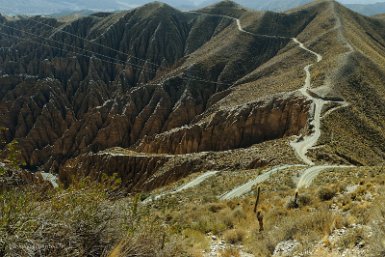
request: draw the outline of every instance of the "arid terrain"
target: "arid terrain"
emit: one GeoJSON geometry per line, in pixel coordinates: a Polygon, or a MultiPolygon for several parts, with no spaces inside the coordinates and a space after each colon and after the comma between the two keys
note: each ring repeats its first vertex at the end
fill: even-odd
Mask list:
{"type": "Polygon", "coordinates": [[[354,12],[334,1],[321,0],[281,13],[252,11],[227,0],[192,12],[182,12],[158,1],[126,12],[93,14],[89,16],[66,20],[40,17],[0,18],[0,118],[2,155],[1,170],[0,256],[235,256],[385,256],[384,178],[385,140],[385,22],[382,16],[366,17],[354,12]]]}

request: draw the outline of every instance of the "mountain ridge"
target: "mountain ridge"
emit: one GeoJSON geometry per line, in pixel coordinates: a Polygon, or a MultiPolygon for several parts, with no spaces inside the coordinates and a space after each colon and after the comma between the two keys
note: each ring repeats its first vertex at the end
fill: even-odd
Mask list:
{"type": "MultiPolygon", "coordinates": [[[[111,11],[133,9],[152,1],[133,1],[131,0],[127,3],[123,1],[111,1],[107,4],[102,1],[93,1],[89,2],[85,1],[78,3],[75,1],[68,1],[64,3],[41,0],[34,0],[28,4],[15,1],[9,3],[3,4],[1,12],[10,15],[52,15],[56,17],[61,16],[66,16],[71,15],[71,12],[85,13],[86,14],[90,12],[111,11]]],[[[239,4],[251,9],[267,11],[277,11],[282,12],[311,2],[313,0],[293,0],[289,1],[277,0],[267,2],[265,1],[255,1],[252,3],[246,0],[238,0],[239,4]]],[[[383,12],[382,3],[375,4],[377,3],[375,1],[362,3],[357,2],[349,3],[345,1],[344,4],[355,11],[359,12],[366,15],[374,15],[383,12]]],[[[215,4],[219,0],[207,1],[197,3],[193,1],[185,1],[182,5],[180,2],[172,0],[165,0],[168,4],[180,9],[187,10],[194,10],[203,8],[210,5],[215,4]]]]}

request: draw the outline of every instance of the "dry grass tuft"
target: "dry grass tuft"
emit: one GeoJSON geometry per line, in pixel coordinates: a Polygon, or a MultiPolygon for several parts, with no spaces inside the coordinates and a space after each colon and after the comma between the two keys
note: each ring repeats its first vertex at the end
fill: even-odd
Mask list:
{"type": "Polygon", "coordinates": [[[223,236],[226,242],[231,243],[229,244],[233,244],[242,243],[243,242],[246,236],[246,232],[244,230],[238,229],[233,229],[225,232],[223,236]]]}
{"type": "Polygon", "coordinates": [[[221,251],[220,252],[220,257],[241,257],[239,249],[232,247],[227,247],[227,248],[221,251]]]}

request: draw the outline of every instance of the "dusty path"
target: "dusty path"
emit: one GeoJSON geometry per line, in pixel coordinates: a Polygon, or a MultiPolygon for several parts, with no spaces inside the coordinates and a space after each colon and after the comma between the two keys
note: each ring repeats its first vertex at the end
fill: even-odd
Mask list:
{"type": "Polygon", "coordinates": [[[319,62],[323,60],[323,59],[322,55],[319,54],[305,47],[304,44],[297,40],[299,39],[296,38],[291,39],[297,44],[300,45],[298,46],[304,50],[309,52],[317,57],[317,62],[319,62]]]}
{"type": "MultiPolygon", "coordinates": [[[[311,92],[311,74],[310,69],[314,64],[310,64],[304,67],[306,75],[304,86],[299,90],[308,100],[312,101],[312,105],[311,110],[313,116],[310,124],[313,130],[310,135],[304,136],[302,140],[297,140],[290,143],[292,147],[296,153],[296,154],[302,161],[308,165],[312,166],[316,164],[307,156],[309,150],[315,146],[321,136],[321,122],[323,118],[329,115],[333,112],[341,108],[349,106],[348,102],[340,101],[331,101],[320,98],[322,97],[317,97],[315,93],[311,92]],[[321,115],[325,105],[329,104],[332,103],[337,103],[339,106],[332,109],[328,111],[323,115],[321,115]]],[[[300,48],[314,55],[317,59],[317,64],[323,60],[323,56],[305,47],[299,40],[293,37],[293,41],[298,44],[300,48]]]]}
{"type": "Polygon", "coordinates": [[[227,15],[213,14],[201,12],[191,12],[191,11],[187,13],[189,13],[201,15],[216,17],[220,17],[230,19],[236,22],[237,27],[239,31],[250,35],[252,36],[269,38],[280,39],[285,39],[289,40],[292,39],[288,37],[278,36],[269,35],[253,33],[245,30],[244,29],[242,26],[240,19],[230,16],[227,15]]]}
{"type": "MultiPolygon", "coordinates": [[[[306,136],[300,141],[297,140],[291,143],[291,145],[295,151],[297,156],[305,163],[311,166],[303,172],[297,184],[297,189],[309,187],[315,178],[324,170],[332,168],[349,168],[353,166],[326,165],[314,166],[315,164],[307,155],[308,151],[316,145],[321,135],[321,120],[326,117],[338,109],[349,106],[348,102],[340,101],[330,101],[314,96],[315,94],[310,94],[311,90],[311,75],[310,70],[312,63],[304,67],[306,77],[304,85],[299,91],[307,98],[313,102],[312,107],[313,117],[310,124],[313,129],[313,134],[306,136]],[[337,103],[340,105],[331,109],[322,116],[322,111],[325,105],[331,103],[337,103]]],[[[305,47],[304,44],[299,41],[295,38],[292,40],[299,45],[299,47],[312,54],[317,57],[317,63],[323,60],[321,55],[305,47]]],[[[337,20],[336,28],[339,28],[340,21],[337,20]]],[[[348,50],[352,50],[351,45],[348,50]]]]}
{"type": "Polygon", "coordinates": [[[317,176],[323,171],[327,169],[334,169],[336,168],[341,169],[355,167],[353,166],[341,166],[329,165],[325,165],[323,166],[313,166],[305,170],[301,176],[297,184],[297,190],[301,188],[308,188],[312,183],[317,176]]]}
{"type": "Polygon", "coordinates": [[[254,179],[246,183],[219,197],[222,200],[229,200],[240,197],[246,194],[251,191],[254,186],[263,182],[267,180],[274,174],[280,171],[282,171],[292,167],[299,167],[304,165],[283,165],[281,166],[275,167],[271,169],[265,171],[263,174],[258,176],[254,179]]]}
{"type": "Polygon", "coordinates": [[[46,173],[42,172],[40,174],[43,179],[44,180],[50,182],[51,184],[54,188],[58,188],[59,186],[58,181],[58,177],[50,173],[46,173]]]}
{"type": "MultiPolygon", "coordinates": [[[[312,119],[310,124],[313,130],[311,134],[304,137],[291,143],[291,145],[298,157],[307,165],[312,166],[304,171],[297,185],[297,189],[310,186],[315,177],[324,170],[330,168],[346,168],[351,166],[338,166],[334,165],[314,166],[315,164],[307,155],[309,150],[315,146],[321,136],[321,122],[323,118],[340,108],[348,106],[348,103],[341,101],[329,101],[316,96],[311,90],[311,74],[310,70],[313,64],[307,64],[304,68],[306,75],[304,86],[299,91],[309,100],[312,102],[311,112],[312,114],[312,119]],[[322,112],[325,105],[331,103],[338,103],[339,106],[331,109],[322,116],[322,112]]],[[[296,165],[283,165],[267,171],[263,174],[245,184],[238,187],[220,197],[221,200],[230,200],[241,196],[251,191],[252,187],[259,183],[267,180],[273,174],[296,165]]],[[[297,44],[302,49],[310,53],[316,57],[317,64],[323,60],[323,56],[309,49],[301,42],[296,38],[292,38],[293,42],[297,44]]],[[[239,19],[237,19],[238,30],[248,33],[247,31],[244,31],[240,23],[239,19]]]]}
{"type": "Polygon", "coordinates": [[[147,203],[158,200],[163,197],[169,195],[171,195],[179,193],[185,190],[193,188],[199,185],[211,177],[212,177],[221,171],[208,171],[187,183],[173,190],[165,192],[155,196],[156,197],[150,197],[144,200],[143,203],[147,203]]]}
{"type": "Polygon", "coordinates": [[[332,9],[336,22],[336,24],[335,29],[338,30],[338,39],[342,42],[343,42],[347,49],[349,50],[344,54],[347,55],[348,55],[354,52],[355,50],[353,46],[348,42],[346,38],[343,34],[343,27],[342,22],[340,17],[337,13],[336,6],[336,4],[333,0],[332,5],[332,9]]]}
{"type": "Polygon", "coordinates": [[[174,193],[178,193],[185,190],[196,187],[197,186],[209,178],[220,172],[218,171],[210,171],[205,173],[184,185],[181,186],[174,191],[172,192],[174,193]]]}

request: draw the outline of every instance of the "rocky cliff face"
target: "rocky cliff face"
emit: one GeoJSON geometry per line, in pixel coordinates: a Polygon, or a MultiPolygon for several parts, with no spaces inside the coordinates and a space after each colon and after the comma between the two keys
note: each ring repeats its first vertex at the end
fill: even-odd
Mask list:
{"type": "Polygon", "coordinates": [[[235,158],[235,153],[231,151],[225,152],[205,152],[193,154],[180,155],[158,154],[152,154],[136,152],[120,148],[113,148],[94,154],[84,154],[65,162],[60,171],[59,178],[66,185],[70,184],[74,176],[85,175],[100,179],[103,174],[111,175],[116,174],[121,178],[124,186],[131,192],[149,191],[176,181],[192,173],[209,170],[221,170],[233,168],[253,169],[265,166],[272,161],[265,159],[263,155],[250,151],[238,151],[235,158]]]}
{"type": "Polygon", "coordinates": [[[285,96],[278,96],[267,100],[226,109],[211,114],[207,121],[198,122],[190,126],[175,129],[143,139],[136,149],[143,152],[154,153],[172,153],[181,154],[208,151],[223,151],[231,149],[246,148],[259,143],[298,134],[306,128],[308,121],[309,106],[302,98],[291,95],[285,96]]]}

